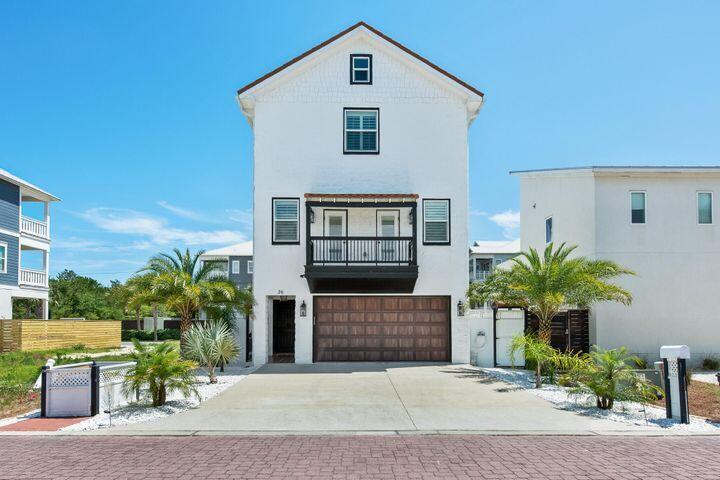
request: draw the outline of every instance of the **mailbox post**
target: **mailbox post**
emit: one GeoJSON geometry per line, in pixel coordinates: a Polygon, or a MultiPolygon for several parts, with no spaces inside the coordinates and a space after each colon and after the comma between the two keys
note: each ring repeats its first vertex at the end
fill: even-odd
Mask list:
{"type": "Polygon", "coordinates": [[[690,354],[689,347],[685,345],[678,345],[674,346],[662,346],[660,350],[660,356],[663,362],[666,409],[666,414],[667,418],[672,418],[686,424],[690,423],[690,418],[688,406],[688,386],[686,380],[686,360],[690,358],[690,354]]]}

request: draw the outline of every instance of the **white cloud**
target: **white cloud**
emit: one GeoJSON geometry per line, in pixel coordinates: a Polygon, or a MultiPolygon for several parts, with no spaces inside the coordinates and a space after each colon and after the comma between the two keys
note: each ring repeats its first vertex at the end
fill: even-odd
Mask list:
{"type": "Polygon", "coordinates": [[[469,214],[470,216],[483,217],[488,215],[487,212],[479,210],[474,209],[470,209],[469,214]]]}
{"type": "Polygon", "coordinates": [[[243,210],[237,209],[226,210],[229,220],[239,223],[248,228],[252,230],[253,222],[253,214],[252,209],[247,209],[243,210]]]}
{"type": "Polygon", "coordinates": [[[152,244],[157,245],[164,245],[179,244],[187,246],[209,244],[229,244],[242,242],[247,240],[247,236],[240,232],[229,230],[190,230],[171,227],[164,218],[156,217],[130,209],[123,209],[99,207],[86,210],[80,216],[89,222],[107,232],[128,235],[137,235],[144,238],[137,244],[142,245],[152,244]]]}
{"type": "Polygon", "coordinates": [[[492,222],[503,228],[503,235],[509,239],[516,239],[518,236],[518,230],[520,226],[520,213],[512,210],[507,210],[503,212],[491,215],[489,218],[492,222]]]}
{"type": "Polygon", "coordinates": [[[207,218],[199,213],[189,209],[187,209],[173,205],[164,200],[156,201],[156,204],[178,216],[194,220],[204,220],[207,218]]]}

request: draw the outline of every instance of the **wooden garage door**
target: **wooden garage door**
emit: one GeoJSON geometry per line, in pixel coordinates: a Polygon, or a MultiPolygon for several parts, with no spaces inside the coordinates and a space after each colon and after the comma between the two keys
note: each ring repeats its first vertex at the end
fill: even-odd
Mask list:
{"type": "Polygon", "coordinates": [[[407,296],[393,297],[379,296],[321,297],[314,297],[314,360],[318,362],[331,361],[450,361],[449,297],[411,297],[407,296]]]}

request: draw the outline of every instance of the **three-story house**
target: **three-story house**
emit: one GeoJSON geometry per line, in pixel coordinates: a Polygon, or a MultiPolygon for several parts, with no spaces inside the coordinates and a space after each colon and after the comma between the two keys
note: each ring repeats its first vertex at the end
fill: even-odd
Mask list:
{"type": "Polygon", "coordinates": [[[254,293],[256,301],[253,330],[253,358],[255,365],[273,361],[304,363],[331,361],[469,361],[468,328],[463,316],[468,260],[468,129],[483,104],[483,93],[362,21],[238,90],[238,102],[254,131],[254,293]]]}
{"type": "Polygon", "coordinates": [[[0,168],[0,319],[12,319],[13,300],[24,298],[39,300],[41,308],[40,317],[48,319],[48,292],[50,241],[50,221],[49,204],[60,199],[0,168]]]}

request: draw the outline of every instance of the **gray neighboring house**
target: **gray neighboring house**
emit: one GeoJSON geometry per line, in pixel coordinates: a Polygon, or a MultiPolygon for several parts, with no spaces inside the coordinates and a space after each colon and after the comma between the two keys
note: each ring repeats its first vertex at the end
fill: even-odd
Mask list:
{"type": "MultiPolygon", "coordinates": [[[[253,258],[253,245],[252,241],[241,243],[207,251],[199,258],[202,263],[212,263],[241,289],[250,287],[252,283],[254,267],[253,258]]],[[[236,334],[241,351],[240,358],[247,362],[252,361],[252,323],[249,317],[245,317],[244,321],[236,321],[236,334]]]]}
{"type": "Polygon", "coordinates": [[[484,281],[494,268],[504,262],[518,255],[521,251],[520,239],[515,240],[493,241],[477,241],[470,247],[469,258],[469,283],[484,281]]]}

